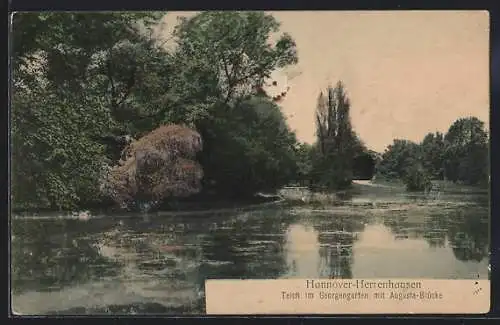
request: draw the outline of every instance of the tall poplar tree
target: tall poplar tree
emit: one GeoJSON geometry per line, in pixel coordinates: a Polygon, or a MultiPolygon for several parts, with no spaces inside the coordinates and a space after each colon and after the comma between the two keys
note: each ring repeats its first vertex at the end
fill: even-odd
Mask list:
{"type": "Polygon", "coordinates": [[[319,96],[316,111],[316,130],[318,151],[320,156],[316,163],[314,175],[316,183],[321,186],[331,189],[343,188],[351,184],[353,172],[352,167],[353,158],[359,142],[352,128],[350,117],[350,101],[346,94],[344,84],[340,80],[333,89],[331,86],[327,88],[326,96],[321,92],[319,96]]]}

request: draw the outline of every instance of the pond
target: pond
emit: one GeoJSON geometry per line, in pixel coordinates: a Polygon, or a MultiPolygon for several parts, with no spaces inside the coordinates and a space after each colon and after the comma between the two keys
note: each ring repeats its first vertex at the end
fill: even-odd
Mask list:
{"type": "Polygon", "coordinates": [[[85,314],[204,314],[204,280],[216,278],[272,279],[297,277],[308,278],[386,278],[487,279],[489,260],[489,207],[487,195],[451,193],[432,200],[422,196],[410,196],[406,194],[375,195],[371,191],[348,199],[341,205],[316,209],[310,206],[277,206],[236,213],[195,215],[148,215],[101,216],[85,221],[60,218],[12,217],[11,266],[12,311],[25,315],[54,314],[74,315],[85,314]]]}

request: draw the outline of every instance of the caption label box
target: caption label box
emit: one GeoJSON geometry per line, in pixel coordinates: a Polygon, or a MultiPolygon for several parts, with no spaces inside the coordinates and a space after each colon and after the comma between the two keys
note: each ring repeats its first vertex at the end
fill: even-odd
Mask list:
{"type": "Polygon", "coordinates": [[[348,280],[332,279],[281,279],[279,280],[207,280],[205,284],[207,314],[231,315],[254,314],[409,314],[486,314],[490,308],[490,280],[434,280],[412,279],[352,279],[348,280]]]}

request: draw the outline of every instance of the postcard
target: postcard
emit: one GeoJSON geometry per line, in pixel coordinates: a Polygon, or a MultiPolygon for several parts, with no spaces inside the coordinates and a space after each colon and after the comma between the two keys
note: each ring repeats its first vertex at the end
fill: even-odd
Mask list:
{"type": "Polygon", "coordinates": [[[11,108],[10,265],[11,313],[18,315],[113,315],[446,314],[485,314],[490,308],[489,15],[483,11],[206,11],[192,12],[16,12],[11,17],[11,108]]]}

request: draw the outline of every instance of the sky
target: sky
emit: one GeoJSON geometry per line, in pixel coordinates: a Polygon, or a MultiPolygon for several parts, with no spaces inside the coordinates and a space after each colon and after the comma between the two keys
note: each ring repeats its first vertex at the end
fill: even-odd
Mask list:
{"type": "MultiPolygon", "coordinates": [[[[269,11],[281,24],[280,32],[289,32],[296,42],[299,60],[298,65],[274,73],[273,78],[279,83],[275,92],[280,92],[290,86],[289,93],[280,104],[292,129],[300,141],[311,143],[315,141],[314,113],[319,92],[340,79],[344,84],[351,102],[351,118],[353,127],[368,148],[381,152],[396,138],[421,141],[428,132],[445,132],[454,121],[461,117],[475,116],[489,125],[489,17],[487,11],[269,11]]],[[[194,15],[190,12],[170,12],[164,18],[165,28],[162,32],[168,38],[176,22],[176,17],[194,15]]]]}

